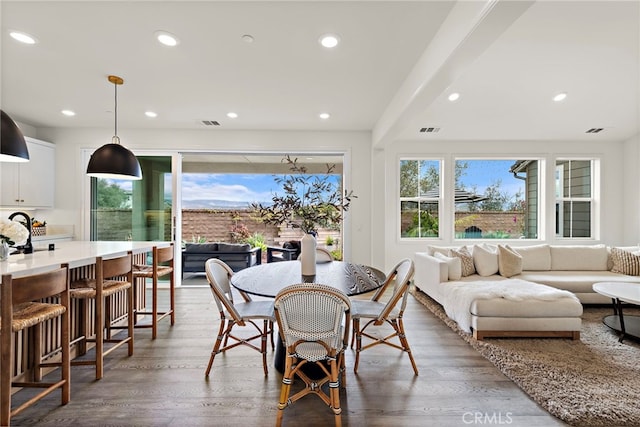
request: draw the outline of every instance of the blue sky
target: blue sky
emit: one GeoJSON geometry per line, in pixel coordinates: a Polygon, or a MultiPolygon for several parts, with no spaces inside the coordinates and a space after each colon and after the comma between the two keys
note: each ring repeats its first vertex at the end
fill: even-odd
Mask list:
{"type": "MultiPolygon", "coordinates": [[[[182,197],[183,201],[196,200],[225,200],[235,202],[270,202],[273,192],[280,192],[280,187],[274,180],[272,174],[209,174],[183,173],[182,178],[182,197]]],[[[482,194],[486,188],[498,179],[502,180],[501,189],[513,196],[519,189],[523,188],[524,181],[514,178],[509,169],[516,160],[466,160],[469,164],[462,179],[467,189],[471,189],[475,183],[478,194],[482,194]]],[[[123,189],[131,191],[133,181],[123,180],[113,180],[123,189]]],[[[170,173],[165,175],[165,190],[168,196],[171,189],[170,173]]],[[[335,175],[336,182],[340,176],[335,175]]]]}
{"type": "Polygon", "coordinates": [[[510,167],[514,164],[516,160],[460,160],[468,162],[469,166],[462,177],[461,181],[467,189],[471,189],[475,184],[478,193],[483,194],[486,188],[500,178],[502,180],[501,191],[506,191],[512,196],[516,194],[519,189],[524,189],[524,181],[513,177],[513,174],[509,172],[510,167]]]}

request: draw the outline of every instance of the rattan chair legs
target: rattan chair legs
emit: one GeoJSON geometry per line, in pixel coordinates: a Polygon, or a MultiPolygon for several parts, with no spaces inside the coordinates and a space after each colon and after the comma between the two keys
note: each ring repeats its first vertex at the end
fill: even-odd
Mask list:
{"type": "MultiPolygon", "coordinates": [[[[406,353],[410,359],[415,375],[418,375],[418,370],[405,333],[402,317],[404,312],[411,279],[413,277],[414,269],[413,261],[408,258],[398,263],[387,277],[384,285],[374,295],[370,300],[354,300],[352,305],[353,335],[356,344],[354,370],[357,374],[361,352],[377,345],[383,344],[401,350],[406,353]],[[367,331],[385,324],[391,326],[393,332],[381,338],[367,331]],[[393,282],[393,291],[385,303],[380,301],[386,290],[393,282]],[[369,342],[363,346],[363,337],[367,338],[369,342]],[[399,344],[391,340],[398,338],[399,344]],[[361,321],[367,322],[361,328],[361,321]]],[[[355,342],[352,338],[351,347],[355,342]]]]}

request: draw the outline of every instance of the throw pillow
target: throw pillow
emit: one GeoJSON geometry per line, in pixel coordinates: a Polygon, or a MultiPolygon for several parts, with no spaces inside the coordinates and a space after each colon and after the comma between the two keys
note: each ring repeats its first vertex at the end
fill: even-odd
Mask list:
{"type": "Polygon", "coordinates": [[[435,252],[434,257],[443,261],[447,264],[448,268],[448,280],[459,280],[462,276],[462,266],[461,259],[457,257],[451,257],[444,255],[439,252],[435,252]]]}
{"type": "Polygon", "coordinates": [[[492,245],[488,245],[483,243],[482,245],[473,245],[473,257],[475,269],[480,276],[490,276],[498,273],[499,269],[497,248],[492,245]]]}
{"type": "Polygon", "coordinates": [[[500,275],[508,278],[522,273],[522,269],[523,261],[521,256],[510,247],[507,245],[503,246],[498,244],[498,251],[499,271],[500,275]]]}
{"type": "Polygon", "coordinates": [[[464,246],[458,249],[450,249],[449,256],[454,257],[460,258],[461,262],[461,268],[462,278],[473,274],[476,272],[475,270],[473,257],[466,247],[464,246]]]}
{"type": "Polygon", "coordinates": [[[612,272],[635,276],[640,276],[640,255],[636,255],[631,252],[619,249],[614,247],[615,248],[611,248],[611,257],[613,261],[613,266],[611,270],[612,272]]]}

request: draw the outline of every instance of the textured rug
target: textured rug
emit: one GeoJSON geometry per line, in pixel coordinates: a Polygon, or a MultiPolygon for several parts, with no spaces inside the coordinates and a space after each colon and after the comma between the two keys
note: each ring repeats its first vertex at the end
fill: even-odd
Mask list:
{"type": "MultiPolygon", "coordinates": [[[[479,341],[459,329],[454,321],[448,318],[441,306],[421,291],[414,289],[412,295],[513,381],[536,402],[551,414],[573,426],[640,426],[640,343],[626,338],[623,343],[618,343],[618,336],[602,323],[602,318],[613,312],[608,308],[585,308],[582,322],[581,339],[577,341],[566,339],[489,339],[479,341]]],[[[640,309],[629,309],[629,314],[640,315],[640,309]]]]}

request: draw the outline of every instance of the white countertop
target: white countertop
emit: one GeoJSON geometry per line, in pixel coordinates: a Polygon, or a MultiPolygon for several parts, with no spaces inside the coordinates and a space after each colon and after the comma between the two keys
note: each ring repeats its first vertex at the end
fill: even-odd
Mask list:
{"type": "Polygon", "coordinates": [[[13,274],[17,276],[24,276],[57,268],[62,264],[69,264],[70,268],[78,267],[95,263],[96,257],[110,257],[125,254],[129,251],[136,253],[152,251],[153,246],[166,246],[169,242],[110,241],[63,241],[55,244],[55,249],[51,251],[45,250],[38,250],[31,254],[18,254],[10,255],[8,260],[0,262],[0,274],[13,274]]]}

